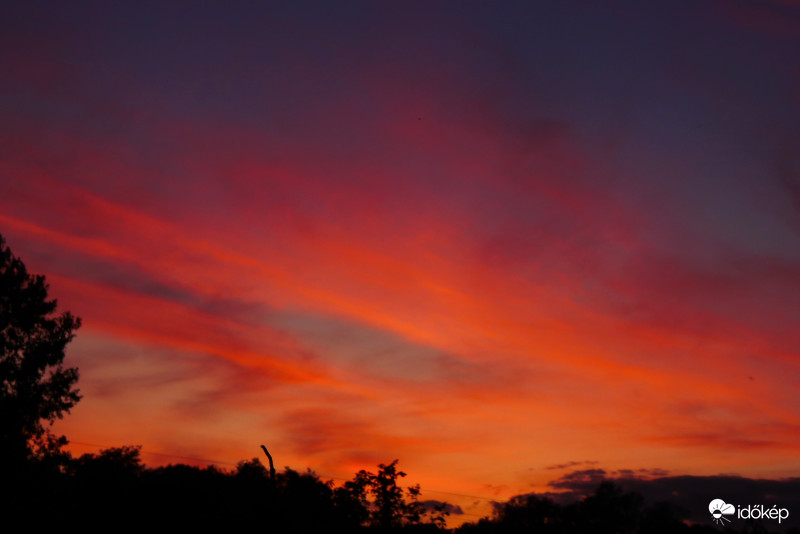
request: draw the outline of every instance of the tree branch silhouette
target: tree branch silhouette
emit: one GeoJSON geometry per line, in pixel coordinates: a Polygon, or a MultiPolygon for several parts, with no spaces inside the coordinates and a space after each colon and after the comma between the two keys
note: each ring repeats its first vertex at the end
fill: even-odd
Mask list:
{"type": "Polygon", "coordinates": [[[270,473],[270,478],[274,481],[276,475],[272,457],[265,446],[262,443],[261,447],[264,452],[266,455],[269,461],[270,473]]]}

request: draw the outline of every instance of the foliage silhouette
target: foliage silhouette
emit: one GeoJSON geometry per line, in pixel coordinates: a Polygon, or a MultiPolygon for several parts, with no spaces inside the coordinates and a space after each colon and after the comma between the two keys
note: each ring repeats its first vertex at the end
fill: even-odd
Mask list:
{"type": "Polygon", "coordinates": [[[682,522],[681,518],[689,514],[687,511],[681,509],[673,503],[663,501],[654,503],[651,507],[647,508],[644,512],[640,522],[640,531],[656,534],[670,534],[684,532],[688,527],[682,522]]]}
{"type": "Polygon", "coordinates": [[[599,534],[624,534],[636,532],[643,504],[643,498],[637,493],[623,493],[622,488],[610,481],[604,481],[598,487],[594,494],[586,498],[579,509],[573,515],[581,525],[589,531],[599,534]]]}
{"type": "Polygon", "coordinates": [[[405,523],[414,525],[420,523],[425,512],[425,508],[419,500],[421,493],[421,489],[419,484],[407,488],[408,501],[404,503],[403,512],[405,523]]]}
{"type": "Polygon", "coordinates": [[[795,528],[772,530],[773,526],[759,521],[747,521],[735,528],[729,527],[722,530],[708,524],[690,524],[682,520],[689,514],[671,502],[657,502],[647,508],[643,507],[644,498],[639,493],[623,491],[621,487],[610,481],[602,481],[592,494],[580,501],[570,504],[560,504],[547,497],[533,494],[516,496],[505,503],[493,503],[495,507],[493,517],[461,525],[455,532],[462,534],[500,533],[569,534],[603,533],[610,534],[718,534],[722,532],[729,534],[775,534],[782,531],[788,534],[800,534],[800,530],[795,528]]]}
{"type": "Polygon", "coordinates": [[[141,446],[124,446],[105,449],[96,454],[85,454],[81,456],[72,463],[72,469],[79,478],[84,478],[95,483],[110,481],[134,480],[140,476],[144,468],[140,456],[141,446]]]}
{"type": "Polygon", "coordinates": [[[342,523],[351,529],[357,528],[367,523],[370,515],[369,510],[370,505],[367,497],[370,485],[371,474],[364,470],[360,470],[351,481],[347,481],[340,487],[334,489],[334,503],[341,517],[342,523]]]}
{"type": "Polygon", "coordinates": [[[85,454],[70,462],[68,470],[72,477],[71,485],[75,495],[82,497],[70,507],[73,513],[79,510],[81,516],[98,525],[111,524],[131,515],[131,508],[124,508],[139,499],[141,494],[141,476],[144,470],[140,456],[140,447],[123,446],[105,449],[96,454],[85,454]]]}
{"type": "Polygon", "coordinates": [[[406,477],[406,473],[397,470],[398,459],[387,465],[379,464],[378,474],[370,476],[370,490],[374,498],[375,509],[372,515],[372,522],[374,526],[386,528],[399,526],[404,517],[405,506],[402,489],[397,486],[397,478],[406,477]]]}
{"type": "Polygon", "coordinates": [[[7,476],[16,475],[32,461],[57,454],[66,442],[65,438],[52,436],[42,423],[46,421],[51,424],[70,410],[82,397],[74,386],[78,379],[78,369],[64,367],[65,347],[73,338],[82,321],[68,312],[56,316],[57,300],[48,300],[48,288],[44,276],[29,274],[23,262],[12,253],[0,234],[0,474],[7,476]]]}
{"type": "Polygon", "coordinates": [[[404,527],[420,527],[445,528],[446,524],[444,509],[448,503],[443,503],[438,512],[429,515],[424,505],[419,500],[421,490],[419,485],[408,487],[405,492],[396,482],[407,474],[397,469],[398,459],[388,464],[379,464],[377,474],[361,470],[350,485],[343,486],[343,492],[350,492],[352,506],[361,505],[361,517],[368,517],[366,524],[382,530],[389,530],[404,527]],[[372,495],[372,502],[368,502],[368,495],[372,495]],[[423,522],[423,517],[428,515],[427,522],[423,522]]]}
{"type": "Polygon", "coordinates": [[[447,517],[450,515],[449,507],[450,505],[446,502],[427,501],[430,503],[434,503],[429,517],[430,521],[429,523],[438,529],[445,529],[447,517]]]}
{"type": "Polygon", "coordinates": [[[565,521],[564,513],[561,507],[550,499],[533,495],[514,497],[496,511],[495,517],[497,522],[513,530],[524,530],[532,532],[561,532],[565,521]]]}

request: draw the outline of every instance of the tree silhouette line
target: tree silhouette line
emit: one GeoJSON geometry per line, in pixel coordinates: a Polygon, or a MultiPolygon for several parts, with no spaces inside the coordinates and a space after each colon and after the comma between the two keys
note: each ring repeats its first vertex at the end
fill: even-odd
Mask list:
{"type": "Polygon", "coordinates": [[[122,517],[127,528],[136,529],[157,525],[161,528],[217,528],[235,531],[256,526],[269,532],[346,532],[367,529],[378,531],[406,530],[434,532],[444,525],[445,514],[427,513],[413,488],[403,489],[396,484],[401,472],[396,469],[397,461],[379,465],[377,473],[360,470],[353,479],[337,487],[330,482],[323,481],[311,470],[301,473],[288,467],[272,476],[258,458],[239,462],[233,470],[223,470],[214,466],[200,467],[181,464],[154,468],[145,467],[141,461],[139,447],[124,446],[61,461],[59,469],[38,474],[39,495],[43,496],[43,481],[48,495],[57,497],[58,516],[82,518],[97,526],[119,523],[122,517]]]}
{"type": "Polygon", "coordinates": [[[519,532],[549,534],[768,534],[776,533],[800,534],[800,529],[794,528],[775,530],[756,520],[743,521],[738,528],[721,528],[708,524],[689,524],[685,519],[690,514],[671,502],[663,501],[646,506],[643,496],[637,492],[627,491],[610,479],[599,483],[593,493],[573,503],[559,504],[549,497],[535,494],[515,496],[505,503],[496,503],[492,517],[463,525],[456,530],[460,533],[469,534],[519,532]]]}
{"type": "Polygon", "coordinates": [[[276,474],[271,454],[261,446],[269,461],[269,472],[257,458],[241,462],[230,472],[213,467],[200,468],[183,464],[149,469],[142,464],[139,447],[114,447],[75,458],[65,449],[67,438],[53,434],[49,428],[82,398],[77,387],[78,369],[64,366],[65,349],[82,322],[68,312],[56,314],[57,300],[48,300],[48,288],[44,276],[29,274],[23,262],[11,252],[0,234],[0,478],[8,496],[3,503],[4,518],[55,524],[114,525],[113,530],[169,526],[182,529],[187,526],[228,528],[261,525],[277,532],[372,529],[383,530],[403,529],[434,530],[445,527],[446,502],[427,508],[418,485],[403,489],[396,482],[407,474],[397,469],[397,461],[378,465],[377,473],[362,470],[338,488],[309,471],[303,474],[288,468],[276,474]]]}
{"type": "MultiPolygon", "coordinates": [[[[420,485],[403,488],[397,482],[407,475],[398,469],[398,460],[379,465],[376,473],[363,470],[339,486],[321,479],[311,470],[302,473],[289,468],[277,473],[267,447],[261,446],[269,461],[269,470],[256,458],[239,462],[233,470],[180,464],[148,469],[141,461],[139,446],[113,447],[75,458],[65,449],[67,438],[53,434],[49,428],[82,398],[76,386],[79,370],[64,366],[65,349],[82,322],[68,312],[56,314],[57,300],[48,300],[48,287],[43,276],[29,274],[23,262],[13,255],[0,234],[0,480],[6,496],[0,499],[0,516],[5,524],[35,525],[40,528],[74,526],[89,530],[120,532],[150,530],[222,529],[235,532],[253,528],[265,532],[444,531],[451,506],[437,501],[422,501],[420,485]]],[[[512,532],[552,534],[701,534],[721,531],[709,525],[688,525],[685,512],[665,501],[645,508],[643,497],[605,480],[590,496],[571,504],[560,504],[545,496],[532,494],[515,497],[505,503],[495,503],[492,517],[462,525],[455,531],[466,534],[512,532]]],[[[727,528],[725,532],[748,534],[768,534],[762,522],[748,521],[738,530],[727,528]]],[[[799,529],[789,529],[790,534],[800,534],[799,529]]]]}

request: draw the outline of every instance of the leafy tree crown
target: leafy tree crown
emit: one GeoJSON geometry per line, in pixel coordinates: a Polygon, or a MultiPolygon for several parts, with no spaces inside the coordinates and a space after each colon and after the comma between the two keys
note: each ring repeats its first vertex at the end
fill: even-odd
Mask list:
{"type": "Polygon", "coordinates": [[[79,390],[74,387],[78,379],[78,369],[63,366],[66,345],[72,340],[81,323],[80,319],[67,312],[56,314],[57,300],[48,300],[48,288],[44,276],[29,274],[23,262],[12,253],[0,234],[0,450],[3,454],[3,461],[16,462],[30,458],[37,443],[41,443],[47,433],[44,422],[51,424],[68,412],[80,399],[79,390]]]}

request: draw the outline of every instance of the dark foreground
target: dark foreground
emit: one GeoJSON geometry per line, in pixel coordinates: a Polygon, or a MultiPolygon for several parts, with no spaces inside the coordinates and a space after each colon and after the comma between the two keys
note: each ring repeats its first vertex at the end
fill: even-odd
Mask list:
{"type": "MultiPolygon", "coordinates": [[[[256,459],[239,463],[234,471],[178,465],[150,469],[141,465],[138,447],[121,447],[74,459],[67,455],[53,456],[23,465],[3,478],[3,487],[12,491],[1,507],[5,525],[16,521],[41,528],[74,526],[84,531],[123,532],[143,531],[150,532],[194,530],[232,532],[444,532],[449,513],[461,510],[446,503],[421,500],[419,487],[403,488],[396,483],[404,474],[396,468],[397,461],[381,466],[377,474],[361,471],[351,480],[339,486],[323,481],[311,471],[301,473],[288,468],[273,475],[256,459]]],[[[800,528],[783,528],[756,521],[741,521],[726,529],[708,524],[687,525],[685,511],[666,501],[646,506],[640,494],[625,491],[611,482],[604,482],[590,495],[574,503],[560,504],[538,495],[518,496],[505,503],[496,503],[493,517],[460,526],[455,533],[628,534],[709,534],[722,532],[748,534],[786,533],[800,534],[800,528]]]]}

